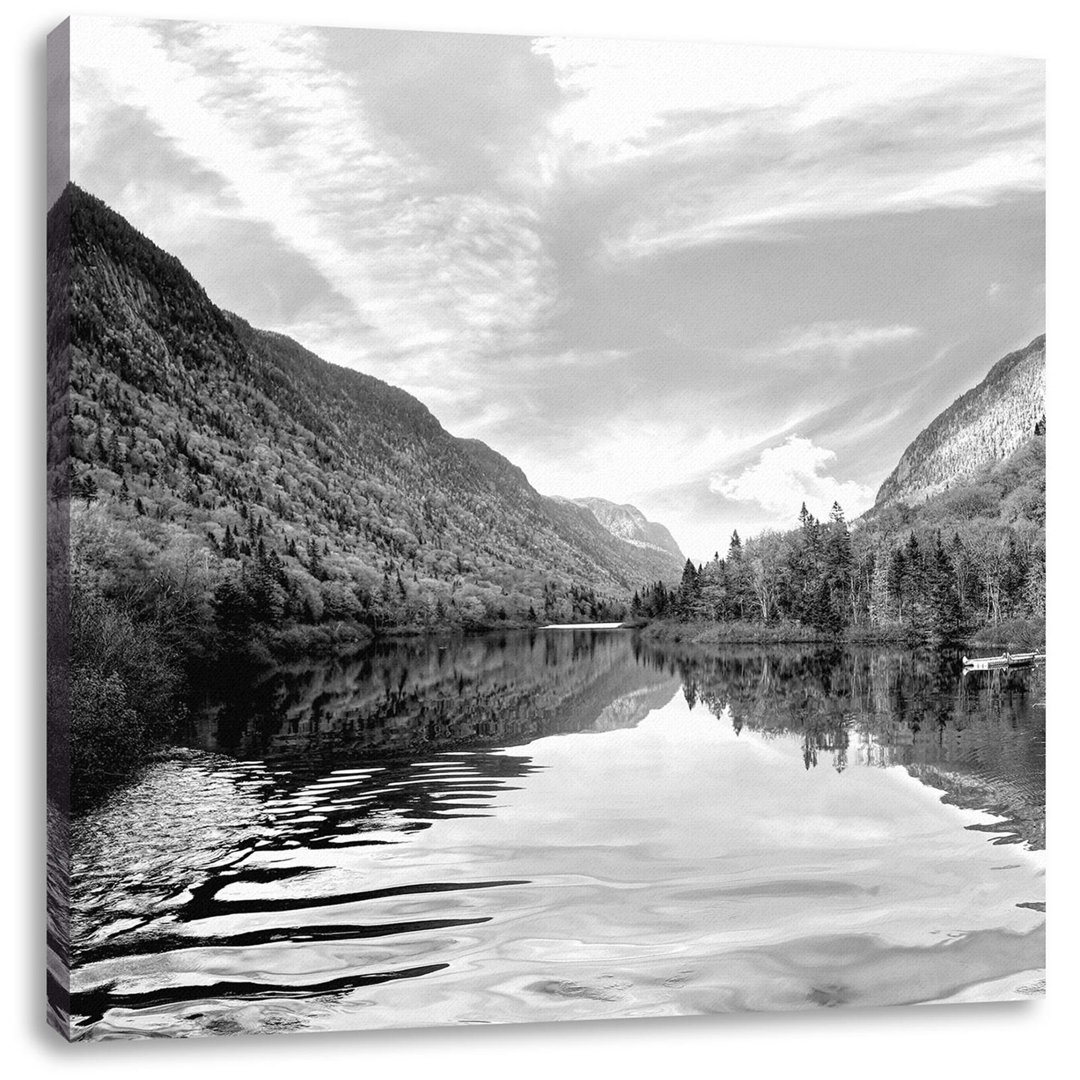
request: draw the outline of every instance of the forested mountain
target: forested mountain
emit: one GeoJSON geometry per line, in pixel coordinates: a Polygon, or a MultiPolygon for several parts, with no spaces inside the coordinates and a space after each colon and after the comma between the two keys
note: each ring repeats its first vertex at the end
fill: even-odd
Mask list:
{"type": "Polygon", "coordinates": [[[994,365],[984,379],[936,417],[905,450],[897,466],[881,486],[875,504],[879,506],[899,502],[916,502],[945,490],[957,480],[971,476],[980,465],[1005,459],[1034,435],[1045,430],[1045,335],[1040,335],[1025,348],[1005,356],[994,365]]]}
{"type": "Polygon", "coordinates": [[[504,620],[589,618],[625,598],[641,577],[676,577],[677,562],[612,534],[587,508],[541,496],[517,467],[482,443],[450,436],[420,401],[374,378],[326,363],[285,336],[264,332],[217,308],[184,268],[95,198],[71,185],[50,212],[50,242],[64,234],[69,253],[50,251],[51,280],[58,289],[60,262],[70,261],[70,485],[83,518],[73,528],[125,533],[131,550],[119,558],[140,561],[152,577],[155,554],[170,552],[202,567],[210,593],[261,576],[267,615],[279,621],[316,624],[330,620],[358,620],[375,626],[478,625],[504,620]]]}
{"type": "Polygon", "coordinates": [[[371,633],[622,619],[636,581],[677,577],[677,561],[665,552],[629,543],[608,531],[587,507],[539,495],[521,470],[483,443],[452,437],[419,400],[375,378],[326,363],[287,337],[258,330],[216,306],[178,260],[157,247],[99,200],[70,184],[48,214],[49,567],[50,589],[51,766],[59,793],[75,777],[77,800],[129,771],[184,721],[192,690],[221,671],[320,645],[367,640],[371,633]]]}
{"type": "Polygon", "coordinates": [[[680,571],[685,558],[677,543],[665,526],[647,520],[638,508],[629,504],[618,504],[601,498],[585,497],[565,500],[589,509],[601,524],[615,536],[643,549],[650,549],[670,555],[675,561],[673,568],[676,574],[680,571]]]}

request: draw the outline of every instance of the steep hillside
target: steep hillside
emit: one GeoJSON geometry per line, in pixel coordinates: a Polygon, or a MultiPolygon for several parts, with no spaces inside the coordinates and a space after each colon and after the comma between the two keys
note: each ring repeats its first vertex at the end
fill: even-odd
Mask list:
{"type": "Polygon", "coordinates": [[[481,624],[487,620],[589,616],[608,601],[627,597],[637,580],[657,575],[656,552],[614,536],[587,510],[540,496],[519,469],[482,443],[452,437],[419,400],[372,377],[326,363],[289,338],[257,329],[216,307],[183,267],[99,201],[71,185],[50,212],[50,301],[55,312],[70,288],[69,481],[77,510],[73,537],[95,529],[99,550],[107,534],[114,557],[150,565],[156,552],[170,552],[200,564],[209,590],[252,560],[275,580],[274,617],[285,622],[354,619],[381,625],[481,624]],[[70,255],[57,247],[67,233],[70,255]]]}
{"type": "Polygon", "coordinates": [[[881,486],[875,502],[879,506],[900,502],[917,502],[946,489],[956,481],[970,476],[983,464],[1004,459],[1042,429],[1045,422],[1045,335],[1039,336],[1025,348],[1000,359],[979,385],[971,389],[935,418],[905,450],[895,470],[881,486]]]}
{"type": "Polygon", "coordinates": [[[913,528],[948,532],[972,523],[993,527],[1007,527],[1025,534],[1042,533],[1046,523],[1045,462],[1045,435],[1034,435],[1003,460],[985,462],[967,476],[920,502],[880,504],[868,511],[858,523],[859,528],[869,526],[895,538],[905,535],[913,528]]]}
{"type": "Polygon", "coordinates": [[[599,522],[613,535],[643,549],[649,549],[669,555],[675,560],[676,571],[680,572],[686,559],[677,543],[665,526],[647,520],[638,508],[629,504],[618,504],[594,496],[568,500],[590,510],[599,522]]]}

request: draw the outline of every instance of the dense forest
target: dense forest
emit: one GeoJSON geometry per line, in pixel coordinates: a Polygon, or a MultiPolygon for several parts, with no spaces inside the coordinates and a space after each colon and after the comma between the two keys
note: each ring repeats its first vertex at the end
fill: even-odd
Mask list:
{"type": "Polygon", "coordinates": [[[714,635],[771,633],[775,638],[832,635],[899,638],[940,643],[960,641],[973,635],[999,643],[1042,644],[1045,639],[1045,420],[1036,434],[1004,461],[983,466],[975,475],[915,507],[903,503],[876,508],[849,527],[841,507],[835,503],[828,521],[819,521],[802,506],[797,528],[787,532],[768,532],[743,542],[736,531],[723,555],[697,567],[688,560],[677,588],[656,581],[635,593],[630,609],[635,617],[715,624],[714,635]]]}

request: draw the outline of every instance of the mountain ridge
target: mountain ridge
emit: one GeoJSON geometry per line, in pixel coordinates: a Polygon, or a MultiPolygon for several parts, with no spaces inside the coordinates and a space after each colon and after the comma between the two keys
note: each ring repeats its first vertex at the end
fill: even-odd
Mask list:
{"type": "Polygon", "coordinates": [[[164,549],[191,541],[208,549],[225,568],[261,552],[280,561],[287,616],[319,621],[331,614],[379,623],[433,624],[447,620],[469,625],[506,619],[587,617],[606,602],[626,599],[641,579],[676,576],[680,567],[668,553],[639,548],[610,533],[587,509],[542,496],[520,468],[486,444],[449,434],[422,401],[373,376],[329,363],[283,334],[259,329],[216,306],[177,258],[161,249],[100,200],[71,183],[49,212],[51,303],[67,310],[70,448],[68,467],[72,494],[149,546],[164,549]]]}

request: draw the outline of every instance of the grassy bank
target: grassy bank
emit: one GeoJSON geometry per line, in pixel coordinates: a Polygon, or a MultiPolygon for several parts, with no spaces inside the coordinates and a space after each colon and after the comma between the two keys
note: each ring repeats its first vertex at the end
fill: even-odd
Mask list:
{"type": "Polygon", "coordinates": [[[1015,651],[1044,650],[1046,643],[1046,628],[1045,619],[1009,619],[996,625],[989,625],[978,630],[965,643],[978,648],[994,647],[1007,648],[1015,651]]]}
{"type": "MultiPolygon", "coordinates": [[[[910,645],[925,644],[901,627],[892,628],[850,627],[838,634],[830,634],[815,628],[793,623],[764,624],[747,622],[653,620],[642,625],[640,631],[644,639],[661,643],[682,643],[703,646],[731,644],[889,644],[910,645]]],[[[965,636],[959,644],[973,649],[1008,648],[1016,650],[1045,648],[1045,621],[1040,619],[1013,619],[983,627],[965,636]]]]}
{"type": "Polygon", "coordinates": [[[866,628],[850,628],[842,634],[830,634],[819,629],[795,623],[764,624],[749,622],[732,622],[655,620],[646,624],[641,631],[643,639],[661,642],[701,645],[740,644],[834,644],[838,642],[883,643],[903,642],[903,632],[866,628]]]}

